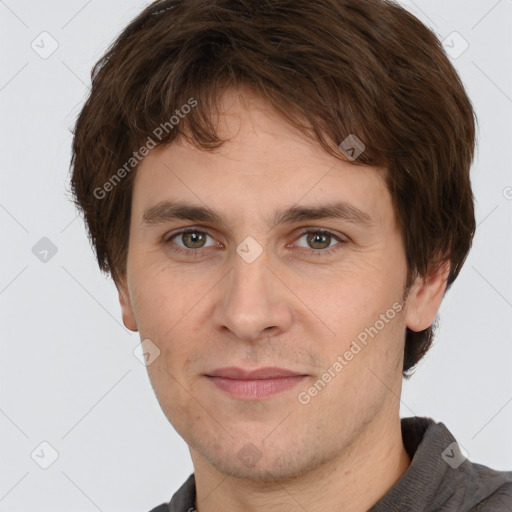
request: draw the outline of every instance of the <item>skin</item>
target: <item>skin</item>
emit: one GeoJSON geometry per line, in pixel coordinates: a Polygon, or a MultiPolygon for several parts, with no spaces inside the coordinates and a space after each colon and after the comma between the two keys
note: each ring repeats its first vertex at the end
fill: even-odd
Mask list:
{"type": "Polygon", "coordinates": [[[197,495],[195,506],[198,512],[368,510],[395,484],[411,463],[401,439],[399,410],[406,325],[416,332],[433,324],[446,287],[448,264],[427,278],[417,278],[403,303],[407,267],[402,239],[396,223],[390,196],[380,170],[335,158],[288,124],[262,99],[248,91],[225,90],[218,117],[214,117],[219,136],[230,140],[214,152],[200,150],[183,139],[151,150],[138,167],[134,185],[126,277],[118,286],[124,325],[157,346],[161,354],[148,367],[150,380],[165,416],[189,446],[194,467],[197,495]],[[308,375],[303,384],[263,400],[243,400],[230,396],[212,384],[204,374],[226,365],[251,369],[275,365],[308,375]],[[309,220],[272,227],[268,222],[275,210],[294,205],[319,205],[341,199],[370,215],[373,225],[367,226],[341,219],[309,220]],[[306,404],[298,402],[298,393],[309,389],[348,348],[357,335],[374,324],[396,302],[404,308],[306,404]],[[146,227],[142,221],[143,212],[163,200],[180,200],[213,208],[222,214],[223,223],[172,220],[146,227]],[[248,264],[235,250],[247,236],[254,238],[264,251],[254,262],[248,264]],[[201,239],[179,236],[166,241],[176,230],[192,226],[209,233],[201,239]],[[256,463],[249,467],[237,454],[252,442],[256,463]],[[318,241],[313,228],[330,230],[335,236],[318,241]],[[334,249],[331,254],[320,254],[325,247],[334,249]],[[177,253],[175,249],[190,249],[188,254],[177,253]],[[304,228],[313,229],[309,238],[304,228]]]}

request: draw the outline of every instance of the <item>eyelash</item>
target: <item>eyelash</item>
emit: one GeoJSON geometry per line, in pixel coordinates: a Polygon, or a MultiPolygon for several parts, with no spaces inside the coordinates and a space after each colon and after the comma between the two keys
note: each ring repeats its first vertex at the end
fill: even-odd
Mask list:
{"type": "MultiPolygon", "coordinates": [[[[312,255],[319,255],[317,254],[328,256],[340,250],[342,245],[348,242],[348,240],[343,239],[332,232],[321,228],[313,229],[310,228],[303,231],[298,235],[297,240],[303,237],[304,235],[312,233],[322,235],[327,235],[333,238],[339,242],[338,244],[330,248],[322,249],[310,249],[312,255]]],[[[206,228],[202,229],[194,228],[185,228],[177,232],[175,232],[164,238],[164,243],[167,244],[177,237],[184,234],[195,233],[204,234],[213,238],[206,228]]],[[[195,249],[188,249],[177,246],[172,249],[176,253],[196,256],[200,256],[201,250],[203,248],[195,249]]],[[[307,251],[309,249],[303,248],[301,248],[307,251]]]]}

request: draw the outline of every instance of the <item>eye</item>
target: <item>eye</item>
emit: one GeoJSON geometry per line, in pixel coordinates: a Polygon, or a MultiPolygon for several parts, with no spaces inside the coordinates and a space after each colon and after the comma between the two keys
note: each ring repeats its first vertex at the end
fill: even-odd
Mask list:
{"type": "MultiPolygon", "coordinates": [[[[201,229],[190,227],[173,233],[165,238],[164,242],[167,244],[172,242],[172,250],[178,253],[185,253],[191,255],[201,255],[200,249],[204,249],[210,247],[223,247],[223,245],[213,239],[206,229],[201,229]],[[212,241],[208,246],[207,243],[209,237],[212,241]]],[[[298,247],[309,249],[311,254],[320,255],[327,255],[340,249],[343,244],[350,240],[326,230],[316,228],[303,231],[297,240],[305,239],[306,246],[298,244],[298,247]]],[[[288,244],[287,247],[292,247],[294,244],[288,244]]]]}
{"type": "Polygon", "coordinates": [[[311,253],[322,254],[329,254],[334,251],[337,250],[336,245],[341,245],[348,242],[348,240],[326,230],[320,229],[311,230],[311,229],[303,232],[297,240],[305,238],[306,248],[312,249],[311,253]],[[335,241],[339,242],[337,244],[333,245],[330,244],[335,241]]]}
{"type": "Polygon", "coordinates": [[[189,251],[196,252],[195,250],[217,245],[219,246],[218,242],[213,241],[211,245],[206,245],[206,239],[211,237],[206,230],[200,230],[196,228],[188,228],[172,234],[172,235],[166,238],[165,242],[171,242],[171,241],[179,247],[174,249],[178,252],[189,251]],[[178,244],[180,240],[183,245],[178,244]]]}

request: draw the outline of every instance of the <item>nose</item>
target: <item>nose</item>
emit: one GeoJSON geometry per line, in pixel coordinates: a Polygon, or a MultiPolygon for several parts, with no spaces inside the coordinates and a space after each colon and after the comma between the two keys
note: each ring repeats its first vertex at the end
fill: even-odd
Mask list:
{"type": "Polygon", "coordinates": [[[234,256],[234,264],[217,289],[218,296],[213,315],[213,321],[217,328],[228,330],[239,339],[254,341],[271,335],[276,336],[289,329],[293,318],[292,309],[292,299],[293,295],[283,282],[287,282],[279,274],[278,268],[271,269],[265,250],[255,261],[249,263],[237,255],[234,256]]]}

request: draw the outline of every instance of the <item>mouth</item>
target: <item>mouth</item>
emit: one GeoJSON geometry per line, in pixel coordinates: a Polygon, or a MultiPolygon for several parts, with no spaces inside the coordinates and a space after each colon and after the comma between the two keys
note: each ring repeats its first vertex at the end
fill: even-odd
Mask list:
{"type": "Polygon", "coordinates": [[[204,376],[219,389],[234,397],[247,400],[257,400],[267,398],[290,389],[294,387],[305,379],[308,375],[281,368],[270,367],[249,371],[234,367],[228,367],[215,370],[204,376]]]}

